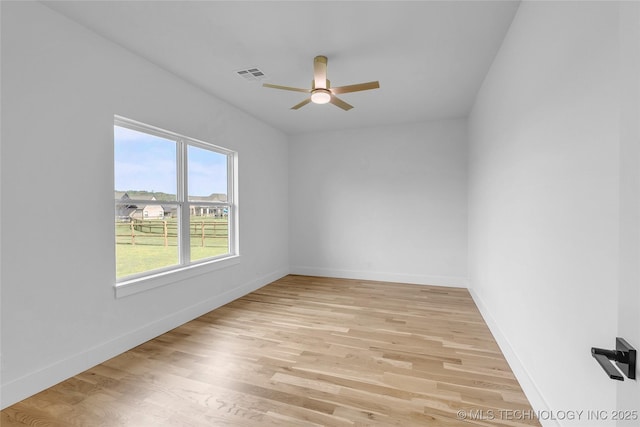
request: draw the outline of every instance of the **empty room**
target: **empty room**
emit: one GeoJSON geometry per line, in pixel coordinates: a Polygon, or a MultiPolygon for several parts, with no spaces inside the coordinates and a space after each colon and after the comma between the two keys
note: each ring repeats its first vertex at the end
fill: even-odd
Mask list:
{"type": "Polygon", "coordinates": [[[640,334],[640,1],[486,1],[0,1],[0,200],[0,380],[1,426],[573,426],[640,426],[640,387],[636,368],[640,334]]]}

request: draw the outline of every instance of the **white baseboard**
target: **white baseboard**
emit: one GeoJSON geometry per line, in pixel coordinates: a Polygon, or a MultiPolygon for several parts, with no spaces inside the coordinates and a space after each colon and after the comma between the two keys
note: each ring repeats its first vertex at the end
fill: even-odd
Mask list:
{"type": "MultiPolygon", "coordinates": [[[[504,334],[482,300],[472,287],[469,291],[485,322],[488,326],[503,354],[530,403],[534,411],[551,413],[550,407],[529,373],[524,366],[511,345],[508,339],[504,334]]],[[[553,419],[539,420],[544,427],[560,427],[559,421],[553,419]]]]}
{"type": "Polygon", "coordinates": [[[427,285],[454,287],[468,287],[468,281],[466,277],[444,276],[420,275],[384,272],[369,271],[347,270],[333,269],[303,266],[292,266],[289,273],[302,275],[341,278],[393,282],[427,285]]]}
{"type": "Polygon", "coordinates": [[[249,293],[288,274],[288,269],[281,269],[251,281],[245,284],[176,312],[143,326],[124,335],[98,345],[94,347],[2,385],[0,389],[0,408],[3,409],[105,361],[202,315],[249,293]]]}

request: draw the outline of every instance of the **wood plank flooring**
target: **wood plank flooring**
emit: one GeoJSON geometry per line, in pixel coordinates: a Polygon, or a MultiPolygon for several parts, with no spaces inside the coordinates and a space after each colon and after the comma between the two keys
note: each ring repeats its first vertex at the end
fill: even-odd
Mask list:
{"type": "Polygon", "coordinates": [[[281,279],[2,411],[1,427],[25,426],[266,426],[539,426],[531,407],[466,289],[289,275],[281,279]]]}

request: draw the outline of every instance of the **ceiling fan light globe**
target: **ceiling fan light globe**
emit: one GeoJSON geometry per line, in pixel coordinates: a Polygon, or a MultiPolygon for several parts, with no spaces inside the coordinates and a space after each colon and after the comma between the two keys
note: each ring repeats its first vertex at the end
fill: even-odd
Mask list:
{"type": "Polygon", "coordinates": [[[331,98],[331,94],[328,90],[324,89],[317,89],[312,92],[311,97],[311,101],[316,104],[325,104],[330,102],[331,98]]]}

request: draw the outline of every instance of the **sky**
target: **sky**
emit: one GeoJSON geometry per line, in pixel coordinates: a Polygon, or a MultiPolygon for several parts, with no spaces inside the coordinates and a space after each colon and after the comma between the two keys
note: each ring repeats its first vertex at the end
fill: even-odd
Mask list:
{"type": "MultiPolygon", "coordinates": [[[[172,194],[177,194],[176,173],[176,145],[175,141],[170,140],[114,125],[115,190],[120,191],[139,190],[137,191],[162,192],[172,194]]],[[[222,154],[189,145],[187,154],[188,162],[188,176],[189,196],[207,196],[213,193],[227,193],[227,157],[222,154]]]]}

